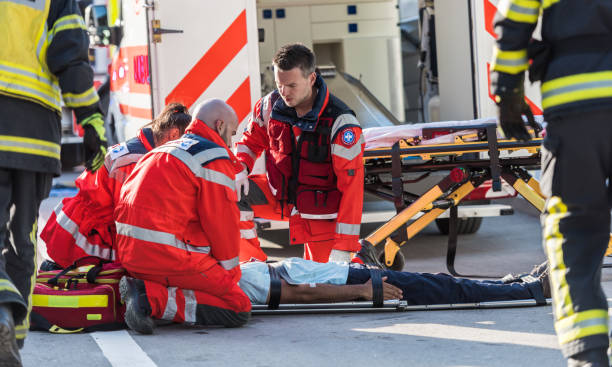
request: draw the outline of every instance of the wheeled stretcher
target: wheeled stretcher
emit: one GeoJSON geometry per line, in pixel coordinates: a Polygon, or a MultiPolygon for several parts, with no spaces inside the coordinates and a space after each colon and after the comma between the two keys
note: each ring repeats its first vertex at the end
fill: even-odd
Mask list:
{"type": "Polygon", "coordinates": [[[425,227],[449,209],[449,234],[446,261],[447,268],[452,275],[473,277],[478,275],[462,275],[457,272],[454,265],[457,243],[457,205],[484,182],[490,181],[493,191],[501,191],[502,179],[541,212],[544,208],[545,200],[538,183],[527,171],[539,168],[541,137],[536,137],[527,143],[504,139],[498,136],[496,121],[482,120],[410,125],[365,129],[366,149],[364,154],[365,176],[365,191],[377,197],[394,203],[397,214],[363,240],[374,246],[384,246],[382,259],[387,267],[395,269],[403,267],[403,259],[400,248],[425,227]],[[435,172],[442,173],[441,179],[420,196],[410,192],[410,186],[435,172]],[[408,175],[421,174],[415,179],[406,179],[408,175]]]}

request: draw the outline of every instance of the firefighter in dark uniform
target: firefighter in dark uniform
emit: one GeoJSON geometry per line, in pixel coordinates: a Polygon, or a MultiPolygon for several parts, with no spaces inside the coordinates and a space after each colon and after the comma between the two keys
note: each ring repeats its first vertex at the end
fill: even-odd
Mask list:
{"type": "Polygon", "coordinates": [[[540,80],[544,117],[548,124],[542,150],[542,189],[547,197],[545,210],[542,216],[543,234],[543,245],[551,265],[551,281],[555,327],[563,354],[568,360],[568,366],[609,366],[606,351],[609,345],[608,330],[608,306],[601,284],[601,265],[610,236],[610,206],[612,194],[609,184],[612,173],[612,2],[608,0],[512,0],[500,3],[494,24],[498,36],[491,73],[493,93],[497,96],[500,124],[506,135],[521,140],[529,140],[521,114],[529,115],[529,109],[524,101],[524,72],[528,69],[531,82],[540,80]],[[541,41],[530,40],[541,14],[541,41]]]}
{"type": "Polygon", "coordinates": [[[60,175],[60,119],[62,100],[65,106],[73,109],[78,122],[84,129],[84,149],[87,169],[94,171],[103,164],[106,148],[103,121],[99,106],[99,98],[93,86],[93,72],[88,62],[88,38],[83,20],[74,0],[2,0],[0,4],[0,224],[0,247],[3,251],[0,257],[0,366],[21,366],[18,348],[22,347],[29,324],[29,315],[35,279],[36,259],[37,221],[40,202],[48,196],[53,177],[60,175]]]}

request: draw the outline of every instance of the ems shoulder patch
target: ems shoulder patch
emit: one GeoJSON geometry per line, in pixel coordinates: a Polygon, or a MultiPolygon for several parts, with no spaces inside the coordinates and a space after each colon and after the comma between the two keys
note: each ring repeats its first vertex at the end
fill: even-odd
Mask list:
{"type": "Polygon", "coordinates": [[[125,142],[123,143],[117,144],[111,147],[109,152],[110,156],[111,159],[114,160],[120,157],[129,153],[129,151],[125,142]]]}
{"type": "Polygon", "coordinates": [[[177,147],[184,150],[187,150],[194,145],[198,143],[198,140],[188,138],[185,138],[177,140],[177,147]]]}
{"type": "Polygon", "coordinates": [[[354,131],[350,128],[343,131],[341,136],[342,142],[345,146],[350,146],[354,145],[356,141],[356,137],[354,131]]]}

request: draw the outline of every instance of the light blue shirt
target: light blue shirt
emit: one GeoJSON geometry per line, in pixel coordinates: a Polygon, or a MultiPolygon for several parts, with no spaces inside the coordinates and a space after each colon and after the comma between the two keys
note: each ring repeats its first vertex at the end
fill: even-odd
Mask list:
{"type": "MultiPolygon", "coordinates": [[[[289,258],[280,262],[288,274],[288,279],[284,279],[290,284],[307,284],[311,283],[345,285],[348,277],[348,271],[349,267],[347,263],[319,263],[312,261],[299,258],[289,258]]],[[[240,265],[242,274],[239,284],[240,287],[249,298],[252,304],[266,304],[270,286],[270,276],[268,268],[268,264],[261,262],[248,262],[240,265]]]]}

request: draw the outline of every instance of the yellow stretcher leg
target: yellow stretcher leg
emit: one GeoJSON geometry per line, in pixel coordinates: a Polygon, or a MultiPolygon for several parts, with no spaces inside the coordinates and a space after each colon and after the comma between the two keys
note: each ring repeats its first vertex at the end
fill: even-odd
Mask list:
{"type": "MultiPolygon", "coordinates": [[[[545,200],[543,196],[539,191],[539,184],[537,185],[538,191],[532,186],[520,179],[517,179],[512,186],[514,187],[516,191],[520,194],[529,202],[536,208],[541,212],[543,212],[545,207],[545,200]]],[[[533,181],[537,184],[536,180],[532,178],[528,181],[533,181]]]]}
{"type": "Polygon", "coordinates": [[[415,215],[443,194],[443,192],[437,184],[409,206],[397,214],[367,237],[364,239],[374,246],[381,242],[408,221],[415,215]]]}
{"type": "Polygon", "coordinates": [[[393,265],[395,257],[400,248],[405,242],[405,241],[400,244],[394,241],[389,237],[388,237],[385,244],[384,248],[385,258],[385,263],[387,267],[391,267],[393,265]]]}
{"type": "Polygon", "coordinates": [[[612,255],[612,234],[610,234],[610,238],[607,249],[605,253],[605,256],[609,256],[612,255]]]}

